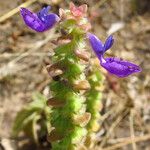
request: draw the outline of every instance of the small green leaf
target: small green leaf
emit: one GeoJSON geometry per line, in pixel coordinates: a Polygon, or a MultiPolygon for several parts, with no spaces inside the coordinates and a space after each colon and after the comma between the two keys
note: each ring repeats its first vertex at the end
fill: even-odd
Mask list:
{"type": "Polygon", "coordinates": [[[19,133],[19,132],[23,130],[28,123],[32,120],[33,120],[36,115],[36,113],[32,110],[26,109],[24,109],[18,113],[15,120],[13,127],[13,134],[12,132],[13,136],[17,136],[19,133]]]}
{"type": "MultiPolygon", "coordinates": [[[[17,136],[19,133],[20,132],[26,128],[30,128],[31,124],[32,126],[36,126],[35,125],[37,121],[39,117],[40,119],[40,114],[42,118],[42,112],[44,112],[46,110],[46,112],[49,110],[46,109],[45,108],[47,107],[46,102],[46,97],[43,95],[39,93],[34,93],[32,97],[33,101],[26,106],[24,109],[19,112],[18,113],[14,122],[13,129],[13,136],[17,136]]],[[[35,127],[32,127],[31,134],[35,134],[34,130],[33,128],[35,127]]],[[[33,135],[33,137],[34,137],[37,135],[33,135]]],[[[35,139],[37,138],[35,138],[33,138],[35,139]]],[[[50,111],[50,108],[49,109],[50,111]]]]}

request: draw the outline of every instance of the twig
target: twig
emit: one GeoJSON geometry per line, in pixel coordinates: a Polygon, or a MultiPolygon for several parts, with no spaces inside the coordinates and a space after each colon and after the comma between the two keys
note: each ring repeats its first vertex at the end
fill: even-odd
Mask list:
{"type": "Polygon", "coordinates": [[[113,114],[114,111],[116,111],[116,107],[113,107],[113,108],[108,111],[108,112],[101,116],[100,121],[100,122],[104,122],[111,114],[113,114]]]}
{"type": "MultiPolygon", "coordinates": [[[[34,44],[33,43],[33,48],[32,49],[28,51],[28,55],[34,52],[40,48],[51,40],[58,37],[60,35],[56,34],[55,35],[55,30],[50,30],[52,31],[48,34],[50,35],[48,36],[43,40],[39,41],[34,44]]],[[[15,63],[22,59],[23,58],[27,56],[27,54],[23,53],[17,57],[13,60],[11,62],[15,63]]]]}
{"type": "Polygon", "coordinates": [[[132,146],[133,150],[137,150],[137,147],[135,141],[133,139],[135,138],[134,129],[133,117],[134,113],[133,115],[133,110],[131,108],[130,115],[130,119],[129,117],[130,121],[130,130],[132,142],[132,146]]]}
{"type": "Polygon", "coordinates": [[[128,145],[133,143],[131,142],[136,142],[134,143],[145,141],[150,139],[150,134],[149,134],[142,136],[138,137],[140,136],[132,138],[130,137],[124,139],[124,142],[121,142],[116,144],[102,149],[103,150],[115,150],[119,148],[123,148],[121,147],[128,145]]]}
{"type": "Polygon", "coordinates": [[[109,129],[106,135],[103,139],[100,145],[101,148],[104,146],[111,133],[112,133],[115,128],[120,122],[124,117],[124,115],[125,117],[128,112],[128,110],[126,110],[123,115],[119,116],[114,122],[109,129]]]}
{"type": "Polygon", "coordinates": [[[14,15],[18,12],[19,12],[19,8],[22,7],[27,7],[31,5],[33,3],[37,1],[38,0],[29,0],[19,6],[13,9],[7,13],[1,16],[0,19],[0,23],[4,21],[14,15]]]}
{"type": "Polygon", "coordinates": [[[39,56],[48,56],[52,55],[49,53],[43,52],[45,53],[40,52],[34,53],[30,53],[26,52],[24,53],[8,53],[0,54],[0,58],[4,58],[7,59],[11,57],[17,57],[21,55],[22,54],[25,56],[31,55],[29,56],[36,56],[34,57],[39,56]]]}
{"type": "Polygon", "coordinates": [[[25,65],[21,65],[19,68],[18,65],[19,67],[18,63],[17,62],[19,61],[30,54],[36,51],[51,40],[56,37],[58,37],[58,34],[54,34],[55,32],[55,30],[50,30],[52,31],[48,34],[50,35],[48,36],[43,40],[37,42],[33,44],[33,47],[27,52],[29,53],[22,53],[17,57],[12,60],[5,65],[0,68],[0,80],[4,78],[4,77],[8,75],[12,75],[19,71],[20,71],[26,68],[26,63],[25,65]]]}

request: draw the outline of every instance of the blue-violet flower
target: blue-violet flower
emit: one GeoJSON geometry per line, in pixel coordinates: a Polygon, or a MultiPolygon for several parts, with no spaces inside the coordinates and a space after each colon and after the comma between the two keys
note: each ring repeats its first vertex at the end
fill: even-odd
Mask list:
{"type": "Polygon", "coordinates": [[[49,10],[50,10],[50,6],[46,6],[48,7],[45,7],[37,13],[34,13],[25,8],[21,8],[20,11],[24,21],[26,24],[28,26],[34,30],[38,32],[42,32],[52,28],[60,19],[56,14],[52,13],[48,14],[49,10]]]}
{"type": "Polygon", "coordinates": [[[141,71],[141,68],[138,66],[130,62],[122,60],[121,59],[112,57],[108,58],[104,58],[104,55],[106,51],[112,47],[114,40],[112,35],[109,36],[106,40],[104,44],[94,35],[90,33],[87,34],[87,35],[92,48],[95,53],[100,61],[100,65],[104,68],[109,72],[119,77],[125,77],[133,73],[136,73],[141,71]]]}

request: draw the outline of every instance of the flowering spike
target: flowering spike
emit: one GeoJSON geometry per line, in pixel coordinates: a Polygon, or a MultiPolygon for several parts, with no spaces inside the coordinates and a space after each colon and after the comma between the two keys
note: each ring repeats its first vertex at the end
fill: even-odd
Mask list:
{"type": "Polygon", "coordinates": [[[60,20],[58,16],[55,14],[54,13],[48,14],[49,9],[50,11],[50,6],[44,8],[43,9],[36,14],[37,13],[32,13],[32,12],[25,8],[21,8],[20,11],[24,21],[26,25],[30,27],[32,29],[38,32],[43,32],[49,29],[50,29],[60,20]]]}
{"type": "MultiPolygon", "coordinates": [[[[36,140],[38,134],[40,138],[45,133],[47,128],[48,134],[47,139],[51,144],[53,150],[80,150],[84,148],[85,150],[89,148],[92,149],[91,143],[89,147],[82,146],[85,144],[85,140],[90,138],[90,142],[95,143],[94,138],[90,137],[96,134],[92,132],[99,130],[99,125],[98,121],[99,117],[99,110],[101,102],[101,91],[97,88],[100,88],[102,83],[102,78],[101,74],[98,70],[97,66],[93,65],[89,65],[90,54],[86,51],[86,47],[85,38],[86,34],[91,27],[91,25],[86,17],[87,5],[75,6],[72,2],[70,5],[70,9],[60,9],[59,12],[60,19],[57,15],[52,13],[49,14],[50,7],[46,7],[41,10],[37,13],[33,13],[22,7],[20,11],[25,23],[31,28],[36,31],[41,32],[51,29],[54,24],[59,20],[60,20],[59,29],[60,33],[58,38],[52,41],[53,44],[57,45],[51,58],[50,63],[46,63],[46,68],[51,78],[51,82],[49,86],[47,86],[50,91],[50,97],[46,102],[46,98],[41,100],[38,98],[35,102],[33,106],[31,102],[32,107],[27,110],[27,115],[25,115],[25,122],[30,116],[31,120],[24,124],[24,119],[21,125],[21,129],[29,128],[32,122],[36,122],[34,124],[39,124],[41,131],[34,135],[36,140]],[[39,122],[40,117],[43,119],[39,122]],[[35,109],[36,106],[40,109],[35,109]],[[31,108],[34,110],[31,112],[31,108]]],[[[103,53],[103,44],[98,38],[93,36],[93,38],[97,40],[96,50],[96,54],[103,53]]],[[[20,126],[20,122],[17,123],[17,127],[20,126]]]]}
{"type": "Polygon", "coordinates": [[[113,36],[111,34],[106,40],[106,42],[105,42],[103,50],[105,51],[111,48],[114,42],[113,36]]]}
{"type": "Polygon", "coordinates": [[[88,35],[89,41],[91,45],[92,48],[96,54],[100,61],[101,66],[103,67],[109,72],[119,77],[125,77],[133,73],[141,72],[141,68],[138,66],[130,62],[121,60],[122,59],[115,58],[111,57],[113,58],[106,58],[106,60],[103,56],[106,50],[108,50],[112,45],[114,41],[112,36],[109,36],[106,41],[104,45],[105,46],[102,46],[102,42],[94,35],[90,33],[88,35]]]}

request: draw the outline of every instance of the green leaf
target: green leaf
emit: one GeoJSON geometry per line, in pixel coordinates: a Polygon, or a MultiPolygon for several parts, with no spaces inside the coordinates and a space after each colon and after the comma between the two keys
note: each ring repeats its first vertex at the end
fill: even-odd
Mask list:
{"type": "Polygon", "coordinates": [[[34,116],[35,118],[37,114],[32,110],[26,109],[24,109],[18,113],[13,126],[13,134],[12,132],[13,136],[17,136],[18,135],[20,131],[22,131],[29,122],[34,119],[34,116]]]}
{"type": "Polygon", "coordinates": [[[40,115],[36,115],[33,119],[29,120],[29,122],[25,125],[24,130],[26,134],[34,140],[37,145],[38,143],[38,130],[37,126],[38,126],[40,125],[36,122],[42,117],[40,115]]]}
{"type": "Polygon", "coordinates": [[[13,136],[17,136],[18,135],[20,131],[24,130],[28,126],[30,126],[30,124],[36,124],[37,117],[38,119],[41,114],[41,118],[42,116],[42,112],[44,112],[46,105],[46,97],[41,94],[36,92],[37,93],[34,93],[32,97],[33,101],[30,103],[24,108],[19,112],[18,113],[14,122],[13,129],[13,136]]]}

